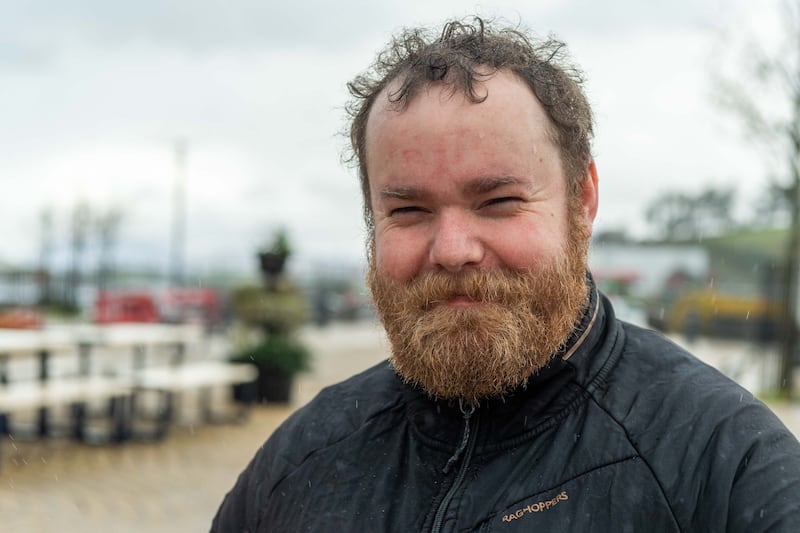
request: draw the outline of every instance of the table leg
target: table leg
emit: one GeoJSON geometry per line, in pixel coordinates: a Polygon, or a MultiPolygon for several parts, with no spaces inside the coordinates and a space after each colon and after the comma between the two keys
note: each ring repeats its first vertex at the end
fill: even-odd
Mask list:
{"type": "MultiPolygon", "coordinates": [[[[47,408],[40,408],[38,414],[38,435],[43,438],[48,436],[50,434],[49,421],[49,413],[47,408]]],[[[41,350],[39,353],[39,379],[42,383],[46,383],[49,378],[49,371],[48,367],[49,361],[49,350],[41,350]]]]}
{"type": "MultiPolygon", "coordinates": [[[[8,354],[2,353],[4,354],[0,354],[0,386],[8,384],[8,354]]],[[[0,436],[9,434],[8,420],[6,413],[0,413],[0,436]]]]}

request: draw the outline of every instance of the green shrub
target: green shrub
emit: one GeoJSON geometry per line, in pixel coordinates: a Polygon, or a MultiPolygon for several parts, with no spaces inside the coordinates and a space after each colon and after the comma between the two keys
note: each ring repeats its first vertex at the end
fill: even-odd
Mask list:
{"type": "Polygon", "coordinates": [[[277,334],[268,336],[265,340],[254,346],[244,349],[234,356],[233,360],[237,362],[249,362],[261,367],[272,367],[290,376],[310,369],[311,353],[302,343],[286,335],[277,334]]]}
{"type": "Polygon", "coordinates": [[[243,322],[251,326],[259,326],[270,331],[290,331],[297,328],[307,321],[308,315],[305,299],[301,293],[292,287],[279,291],[269,292],[258,286],[241,287],[233,291],[231,301],[235,315],[243,322]]]}

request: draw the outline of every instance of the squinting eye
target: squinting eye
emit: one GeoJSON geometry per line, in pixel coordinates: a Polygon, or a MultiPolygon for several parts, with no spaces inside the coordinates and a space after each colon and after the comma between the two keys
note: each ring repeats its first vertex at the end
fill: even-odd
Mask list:
{"type": "Polygon", "coordinates": [[[421,208],[417,206],[407,206],[403,207],[397,208],[391,210],[389,214],[391,216],[403,214],[412,213],[422,212],[421,208]]]}
{"type": "Polygon", "coordinates": [[[489,206],[502,204],[514,202],[521,201],[521,199],[516,197],[501,197],[499,198],[495,198],[488,201],[484,203],[484,206],[489,206]]]}

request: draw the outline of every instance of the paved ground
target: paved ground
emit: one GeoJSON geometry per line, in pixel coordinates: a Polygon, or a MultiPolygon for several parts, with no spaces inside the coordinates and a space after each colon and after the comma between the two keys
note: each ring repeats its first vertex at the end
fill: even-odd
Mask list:
{"type": "MultiPolygon", "coordinates": [[[[63,443],[3,442],[3,471],[0,475],[0,530],[19,532],[147,532],[207,531],[212,517],[224,495],[263,440],[296,406],[305,402],[326,384],[339,380],[382,359],[386,352],[386,344],[378,327],[370,324],[342,325],[323,330],[308,329],[304,334],[316,356],[315,371],[298,381],[292,407],[257,407],[247,422],[239,425],[187,426],[177,428],[165,441],[157,443],[131,443],[120,446],[87,447],[63,443]]],[[[728,366],[745,380],[770,372],[764,365],[750,363],[747,354],[753,351],[739,343],[723,344],[704,341],[694,345],[694,350],[714,364],[728,366]]],[[[796,434],[800,434],[800,416],[797,408],[779,407],[775,408],[796,434]]]]}
{"type": "MultiPolygon", "coordinates": [[[[385,344],[379,327],[368,323],[307,330],[303,333],[315,356],[315,370],[297,382],[292,405],[288,407],[261,406],[254,409],[246,423],[231,425],[178,426],[163,442],[139,442],[116,446],[78,446],[64,442],[14,442],[2,438],[2,471],[0,475],[0,531],[48,533],[169,532],[207,531],[217,507],[255,451],[276,426],[298,405],[306,402],[322,387],[370,366],[385,357],[385,344]]],[[[185,398],[183,405],[191,415],[191,398],[185,398]]]]}

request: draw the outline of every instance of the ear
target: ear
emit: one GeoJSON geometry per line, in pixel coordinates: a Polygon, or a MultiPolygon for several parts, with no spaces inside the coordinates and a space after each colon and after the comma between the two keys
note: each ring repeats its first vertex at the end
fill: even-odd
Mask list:
{"type": "Polygon", "coordinates": [[[598,205],[598,178],[597,171],[594,159],[590,158],[586,173],[581,184],[581,204],[583,217],[587,228],[591,233],[592,225],[597,213],[598,205]]]}

